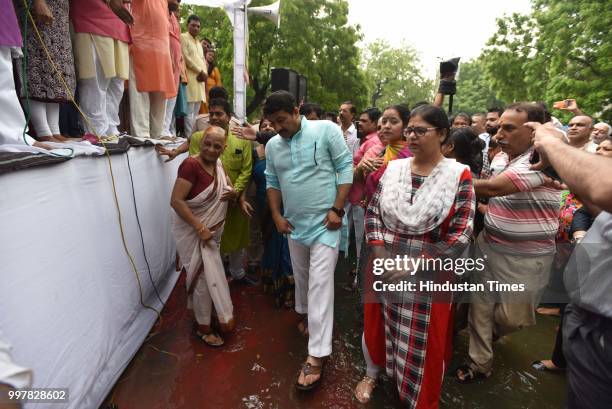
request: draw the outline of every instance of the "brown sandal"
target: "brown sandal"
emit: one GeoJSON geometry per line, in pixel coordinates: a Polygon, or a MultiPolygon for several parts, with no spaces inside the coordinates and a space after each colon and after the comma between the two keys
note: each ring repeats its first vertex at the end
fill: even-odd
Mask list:
{"type": "Polygon", "coordinates": [[[320,366],[316,366],[306,361],[302,366],[298,375],[295,385],[297,389],[303,391],[307,391],[311,390],[315,388],[320,384],[322,377],[322,373],[324,362],[322,359],[320,366]],[[305,385],[299,383],[299,377],[302,372],[305,377],[309,375],[319,375],[319,378],[315,381],[309,384],[305,385]]]}
{"type": "Polygon", "coordinates": [[[204,333],[197,331],[197,335],[203,342],[209,346],[214,348],[218,348],[224,345],[224,341],[221,336],[217,333],[216,332],[204,333]],[[211,341],[207,338],[211,336],[215,337],[219,340],[213,341],[211,341]]]}

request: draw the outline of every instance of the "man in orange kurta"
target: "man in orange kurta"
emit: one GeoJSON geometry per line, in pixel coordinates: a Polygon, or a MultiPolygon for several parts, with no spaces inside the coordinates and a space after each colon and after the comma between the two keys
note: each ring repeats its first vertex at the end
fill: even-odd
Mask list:
{"type": "MultiPolygon", "coordinates": [[[[183,58],[180,39],[181,33],[181,28],[178,19],[180,15],[179,5],[181,0],[167,0],[169,12],[169,31],[171,60],[174,77],[174,82],[179,86],[181,81],[187,83],[187,77],[185,65],[183,58]]],[[[168,98],[166,102],[166,109],[162,137],[176,137],[175,117],[174,112],[178,95],[178,91],[177,94],[168,98]]]]}
{"type": "Polygon", "coordinates": [[[159,138],[161,136],[165,114],[166,99],[176,95],[178,85],[174,80],[170,52],[169,35],[168,4],[167,0],[132,0],[132,11],[135,21],[131,30],[132,42],[130,49],[130,77],[129,91],[132,135],[139,137],[159,138]]]}

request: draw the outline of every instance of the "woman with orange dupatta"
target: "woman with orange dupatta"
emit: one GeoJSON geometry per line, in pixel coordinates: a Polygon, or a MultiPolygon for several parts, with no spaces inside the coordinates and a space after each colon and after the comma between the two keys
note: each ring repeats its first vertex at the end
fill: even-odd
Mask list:
{"type": "MultiPolygon", "coordinates": [[[[383,151],[375,146],[365,154],[363,159],[356,168],[356,173],[362,173],[366,178],[365,189],[366,207],[373,195],[379,182],[387,167],[388,163],[396,159],[400,156],[407,157],[411,156],[404,135],[404,129],[408,123],[410,112],[406,107],[399,105],[386,107],[379,121],[379,138],[385,147],[383,151]]],[[[364,298],[364,332],[362,336],[362,347],[367,366],[366,375],[359,383],[355,390],[355,396],[359,402],[365,403],[369,401],[377,379],[380,368],[385,366],[385,351],[384,322],[380,302],[369,302],[364,298]]],[[[362,251],[364,262],[360,265],[361,277],[365,276],[366,266],[370,257],[365,242],[362,251]]],[[[361,283],[365,283],[362,278],[361,283]]]]}
{"type": "Polygon", "coordinates": [[[225,131],[221,127],[211,126],[205,132],[201,141],[199,154],[189,157],[180,165],[171,198],[171,205],[176,212],[173,222],[173,231],[179,256],[185,266],[188,297],[188,307],[193,308],[196,321],[196,333],[208,346],[219,347],[225,343],[211,323],[214,306],[219,323],[219,331],[224,332],[231,331],[235,325],[232,303],[219,248],[229,201],[234,201],[237,196],[219,158],[226,146],[227,138],[225,131]]]}

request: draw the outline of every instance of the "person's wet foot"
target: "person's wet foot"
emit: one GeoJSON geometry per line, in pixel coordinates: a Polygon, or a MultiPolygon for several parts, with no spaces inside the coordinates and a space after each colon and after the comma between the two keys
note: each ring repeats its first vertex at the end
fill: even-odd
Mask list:
{"type": "Polygon", "coordinates": [[[323,362],[322,358],[318,358],[310,356],[309,355],[304,366],[300,372],[297,383],[301,386],[306,388],[316,383],[320,380],[322,373],[322,368],[323,362]],[[306,369],[309,363],[309,370],[306,369]]]}
{"type": "Polygon", "coordinates": [[[542,360],[538,361],[534,361],[532,364],[532,367],[537,370],[542,371],[551,371],[556,372],[565,370],[563,369],[565,368],[561,368],[555,365],[552,360],[542,360]]]}

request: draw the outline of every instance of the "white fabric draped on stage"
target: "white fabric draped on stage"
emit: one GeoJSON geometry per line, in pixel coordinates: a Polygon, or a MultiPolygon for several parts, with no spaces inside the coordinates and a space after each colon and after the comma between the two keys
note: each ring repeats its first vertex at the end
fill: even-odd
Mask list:
{"type": "MultiPolygon", "coordinates": [[[[139,287],[129,260],[123,249],[106,157],[76,158],[58,165],[28,169],[0,176],[0,331],[13,347],[12,356],[15,363],[33,370],[33,387],[69,388],[69,403],[55,404],[52,408],[97,409],[142,343],[157,318],[156,313],[141,306],[139,287]]],[[[137,265],[145,304],[161,309],[147,270],[136,219],[127,159],[131,165],[137,206],[148,260],[155,285],[165,303],[178,277],[175,268],[175,246],[171,232],[170,194],[178,166],[185,156],[165,164],[152,148],[131,148],[127,154],[112,155],[113,169],[128,247],[137,265]]],[[[40,404],[26,404],[25,409],[45,408],[40,404]]]]}

